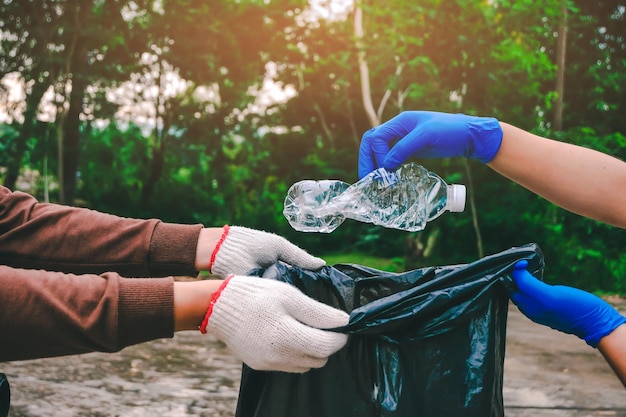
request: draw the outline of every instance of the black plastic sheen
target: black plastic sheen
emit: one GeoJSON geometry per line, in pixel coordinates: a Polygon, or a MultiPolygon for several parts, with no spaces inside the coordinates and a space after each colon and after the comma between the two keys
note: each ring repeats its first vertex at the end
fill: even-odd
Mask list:
{"type": "Polygon", "coordinates": [[[536,244],[529,244],[489,256],[469,264],[422,268],[404,273],[389,273],[358,265],[337,265],[312,272],[278,263],[264,270],[252,271],[253,275],[291,283],[310,297],[351,313],[348,326],[336,330],[351,334],[348,344],[329,359],[325,367],[300,374],[255,371],[244,364],[236,417],[354,417],[381,416],[443,417],[504,417],[502,390],[508,297],[506,288],[515,288],[510,273],[515,262],[524,259],[529,261],[528,271],[541,278],[544,264],[542,252],[536,244]]]}
{"type": "Polygon", "coordinates": [[[0,417],[4,417],[8,416],[9,412],[10,404],[10,388],[8,380],[5,374],[0,373],[0,417]]]}

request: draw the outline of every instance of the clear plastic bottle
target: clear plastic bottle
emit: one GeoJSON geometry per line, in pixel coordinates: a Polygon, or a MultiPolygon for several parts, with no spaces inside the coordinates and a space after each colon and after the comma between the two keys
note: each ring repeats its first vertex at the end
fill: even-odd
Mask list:
{"type": "Polygon", "coordinates": [[[329,233],[336,229],[346,218],[401,230],[412,231],[424,230],[427,222],[439,217],[445,211],[462,212],[465,206],[466,190],[464,185],[453,184],[449,185],[434,173],[415,163],[408,163],[393,171],[388,171],[383,168],[376,170],[352,185],[338,180],[303,180],[292,185],[289,190],[285,199],[283,213],[293,228],[299,231],[329,233]]]}

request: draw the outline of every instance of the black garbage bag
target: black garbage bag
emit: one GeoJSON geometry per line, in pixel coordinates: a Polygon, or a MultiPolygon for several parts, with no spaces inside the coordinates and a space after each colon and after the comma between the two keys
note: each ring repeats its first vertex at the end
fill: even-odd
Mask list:
{"type": "Polygon", "coordinates": [[[423,268],[404,273],[389,273],[358,265],[337,265],[312,272],[278,263],[266,269],[252,271],[253,275],[290,283],[311,297],[350,313],[349,325],[336,330],[351,334],[347,345],[330,358],[326,366],[303,374],[256,371],[244,365],[236,413],[237,417],[357,417],[378,416],[449,417],[499,417],[504,415],[502,390],[508,296],[505,287],[514,285],[510,273],[515,262],[524,259],[529,261],[528,270],[541,277],[543,270],[543,256],[537,244],[529,244],[486,257],[469,264],[423,268]]]}
{"type": "Polygon", "coordinates": [[[10,403],[10,388],[8,380],[5,374],[0,373],[0,417],[7,417],[9,413],[10,403]]]}

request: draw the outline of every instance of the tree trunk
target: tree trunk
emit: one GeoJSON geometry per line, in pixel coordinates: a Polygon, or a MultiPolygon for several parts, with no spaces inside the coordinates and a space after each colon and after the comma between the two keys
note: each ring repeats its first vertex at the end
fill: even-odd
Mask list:
{"type": "Polygon", "coordinates": [[[162,142],[160,145],[155,146],[152,150],[152,157],[149,175],[142,188],[141,201],[141,207],[144,209],[148,208],[150,199],[154,191],[155,186],[162,174],[164,166],[164,147],[162,142]]]}
{"type": "Polygon", "coordinates": [[[477,251],[478,258],[484,257],[484,252],[481,233],[478,218],[475,202],[474,193],[473,194],[474,187],[472,175],[471,168],[467,160],[464,157],[463,162],[468,180],[468,187],[469,191],[468,193],[473,225],[476,237],[477,251]]]}
{"type": "Polygon", "coordinates": [[[316,103],[314,103],[313,108],[318,115],[319,116],[322,127],[328,141],[331,149],[335,149],[334,142],[334,136],[331,130],[326,121],[326,119],[322,110],[320,106],[316,103]]]}
{"type": "Polygon", "coordinates": [[[379,125],[380,121],[374,108],[371,96],[371,92],[369,72],[363,40],[364,36],[363,23],[363,13],[362,8],[358,2],[356,4],[354,16],[354,30],[358,52],[358,60],[361,84],[361,91],[364,108],[370,123],[371,127],[375,127],[379,125]]]}
{"type": "Polygon", "coordinates": [[[441,234],[441,230],[437,227],[433,227],[428,234],[424,231],[412,233],[405,238],[404,253],[405,270],[411,270],[423,267],[429,263],[428,260],[432,255],[438,244],[439,238],[441,234]],[[422,242],[424,237],[426,238],[426,243],[422,242]]]}
{"type": "Polygon", "coordinates": [[[60,189],[59,202],[62,204],[72,205],[74,202],[80,151],[80,115],[83,109],[83,105],[84,93],[87,86],[87,81],[80,71],[74,71],[72,79],[72,86],[69,101],[69,107],[65,121],[65,128],[63,132],[61,151],[61,163],[59,168],[61,172],[60,179],[60,189]]]}
{"type": "MultiPolygon", "coordinates": [[[[369,70],[365,48],[365,43],[363,40],[365,36],[363,25],[363,11],[359,2],[356,3],[354,15],[354,36],[356,40],[356,44],[360,78],[361,92],[364,109],[368,118],[371,128],[380,125],[386,105],[393,93],[391,89],[385,90],[380,102],[377,111],[374,107],[371,88],[369,70]]],[[[402,73],[404,65],[397,56],[396,61],[396,70],[394,76],[398,79],[402,73]]],[[[406,92],[398,92],[398,106],[402,109],[402,102],[406,92]]]]}
{"type": "Polygon", "coordinates": [[[163,102],[164,107],[166,101],[163,97],[162,82],[162,77],[164,70],[163,65],[163,61],[159,58],[158,66],[157,93],[155,105],[154,130],[154,144],[152,148],[152,156],[149,175],[142,189],[141,202],[141,207],[145,209],[148,207],[150,198],[153,193],[155,185],[160,178],[162,174],[164,166],[165,140],[170,126],[168,114],[161,114],[161,107],[163,102]]]}
{"type": "Polygon", "coordinates": [[[33,132],[36,121],[38,111],[38,107],[42,97],[48,87],[48,80],[46,77],[44,80],[35,82],[31,91],[26,100],[26,108],[24,114],[24,120],[17,138],[15,147],[9,163],[7,167],[7,173],[4,180],[4,186],[10,189],[14,189],[17,181],[26,149],[27,143],[33,132]]]}

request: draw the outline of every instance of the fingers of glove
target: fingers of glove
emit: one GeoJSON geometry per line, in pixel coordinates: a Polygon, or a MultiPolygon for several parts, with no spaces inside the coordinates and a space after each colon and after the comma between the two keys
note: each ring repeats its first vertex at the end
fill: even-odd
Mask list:
{"type": "Polygon", "coordinates": [[[246,230],[248,235],[247,239],[248,243],[246,250],[241,254],[242,258],[250,258],[253,267],[262,267],[270,265],[280,260],[292,265],[307,269],[316,270],[327,264],[323,259],[313,256],[281,236],[271,233],[254,229],[238,228],[246,230]]]}
{"type": "Polygon", "coordinates": [[[209,322],[242,360],[255,369],[278,370],[289,372],[303,372],[311,368],[324,366],[328,357],[343,347],[347,341],[347,335],[322,330],[313,327],[335,327],[346,324],[348,320],[347,313],[333,308],[309,298],[291,285],[281,282],[241,276],[235,276],[230,281],[215,304],[213,315],[209,322]]]}
{"type": "Polygon", "coordinates": [[[325,260],[313,256],[280,236],[267,232],[236,226],[232,226],[215,259],[212,272],[218,275],[226,276],[231,273],[240,274],[246,274],[254,268],[268,266],[280,260],[299,267],[313,270],[318,269],[326,264],[325,260]]]}
{"type": "MultiPolygon", "coordinates": [[[[427,112],[413,111],[407,111],[401,113],[390,120],[376,127],[369,130],[363,135],[359,153],[359,162],[358,173],[360,179],[376,169],[382,167],[388,153],[396,143],[406,136],[419,122],[427,112]]],[[[399,154],[395,157],[398,161],[396,165],[384,167],[394,169],[406,160],[410,155],[399,154]]]]}
{"type": "Polygon", "coordinates": [[[282,343],[271,342],[264,345],[258,344],[255,349],[247,350],[238,349],[237,346],[229,346],[236,356],[252,369],[263,371],[276,371],[292,373],[304,373],[308,371],[312,368],[319,368],[323,366],[327,363],[328,358],[322,358],[312,357],[305,354],[294,354],[290,348],[285,349],[282,343]]]}
{"type": "Polygon", "coordinates": [[[383,163],[384,167],[390,169],[395,168],[411,157],[424,158],[447,158],[461,156],[472,156],[473,142],[465,121],[467,116],[459,114],[450,114],[431,112],[419,112],[414,118],[413,128],[397,143],[390,149],[383,163]]]}
{"type": "Polygon", "coordinates": [[[294,350],[299,355],[305,355],[318,361],[309,367],[320,367],[324,365],[326,358],[340,349],[345,345],[348,339],[347,335],[340,333],[322,330],[343,326],[349,323],[349,315],[345,312],[317,301],[307,296],[295,287],[285,283],[276,282],[275,293],[280,295],[287,315],[284,324],[287,334],[298,336],[288,341],[290,349],[294,350]]]}
{"type": "Polygon", "coordinates": [[[372,129],[365,134],[361,145],[359,157],[359,178],[362,178],[376,169],[381,167],[384,160],[391,146],[391,142],[395,140],[395,136],[390,136],[383,133],[382,126],[372,129]]]}
{"type": "Polygon", "coordinates": [[[273,346],[277,357],[292,358],[292,361],[300,366],[311,368],[318,368],[323,366],[326,362],[328,357],[338,351],[346,345],[348,339],[347,335],[339,333],[317,329],[306,325],[291,317],[286,317],[283,321],[275,327],[273,346]]]}
{"type": "Polygon", "coordinates": [[[514,264],[513,278],[518,288],[519,292],[539,297],[546,296],[550,290],[550,286],[536,278],[526,270],[528,263],[525,259],[514,264]]]}
{"type": "Polygon", "coordinates": [[[360,179],[368,174],[378,168],[371,145],[371,135],[376,128],[372,128],[364,133],[361,140],[359,152],[358,165],[358,175],[360,179]]]}
{"type": "Polygon", "coordinates": [[[313,368],[321,368],[327,363],[328,357],[322,358],[314,357],[301,352],[295,353],[291,347],[286,348],[282,343],[278,343],[272,342],[272,351],[265,352],[267,346],[259,346],[255,352],[247,357],[240,355],[240,359],[250,367],[256,370],[263,371],[276,371],[292,373],[304,373],[313,368]]]}
{"type": "Polygon", "coordinates": [[[592,294],[576,288],[561,285],[551,286],[536,279],[524,269],[527,265],[526,260],[516,263],[513,275],[519,290],[514,293],[511,298],[524,314],[534,321],[564,332],[574,334],[581,338],[585,339],[588,344],[595,347],[601,338],[626,320],[611,306],[607,302],[592,294]]]}
{"type": "Polygon", "coordinates": [[[284,306],[288,314],[303,324],[314,327],[318,329],[330,329],[346,325],[349,321],[349,315],[345,312],[315,300],[307,296],[296,288],[286,284],[289,288],[284,290],[284,306]]]}
{"type": "Polygon", "coordinates": [[[513,277],[520,292],[524,294],[528,300],[534,300],[536,305],[543,305],[555,314],[575,314],[600,305],[605,303],[602,299],[590,293],[576,288],[560,285],[549,285],[532,276],[525,268],[528,262],[524,261],[520,261],[514,266],[513,277]]]}
{"type": "Polygon", "coordinates": [[[554,307],[557,303],[553,299],[553,287],[544,283],[536,278],[525,269],[528,264],[527,260],[517,262],[514,266],[513,277],[518,289],[510,297],[511,299],[526,316],[532,320],[541,324],[546,324],[546,316],[551,314],[550,309],[554,307]]]}
{"type": "Polygon", "coordinates": [[[425,158],[436,157],[441,157],[440,153],[437,149],[429,151],[428,148],[431,143],[431,137],[437,132],[428,132],[429,124],[425,124],[416,128],[409,132],[390,149],[382,163],[383,167],[390,170],[395,169],[411,157],[421,157],[425,158]]]}
{"type": "Polygon", "coordinates": [[[311,255],[303,249],[292,243],[286,239],[279,236],[274,235],[276,244],[275,244],[277,252],[277,259],[292,265],[305,269],[316,270],[326,265],[326,261],[318,257],[311,255]]]}

